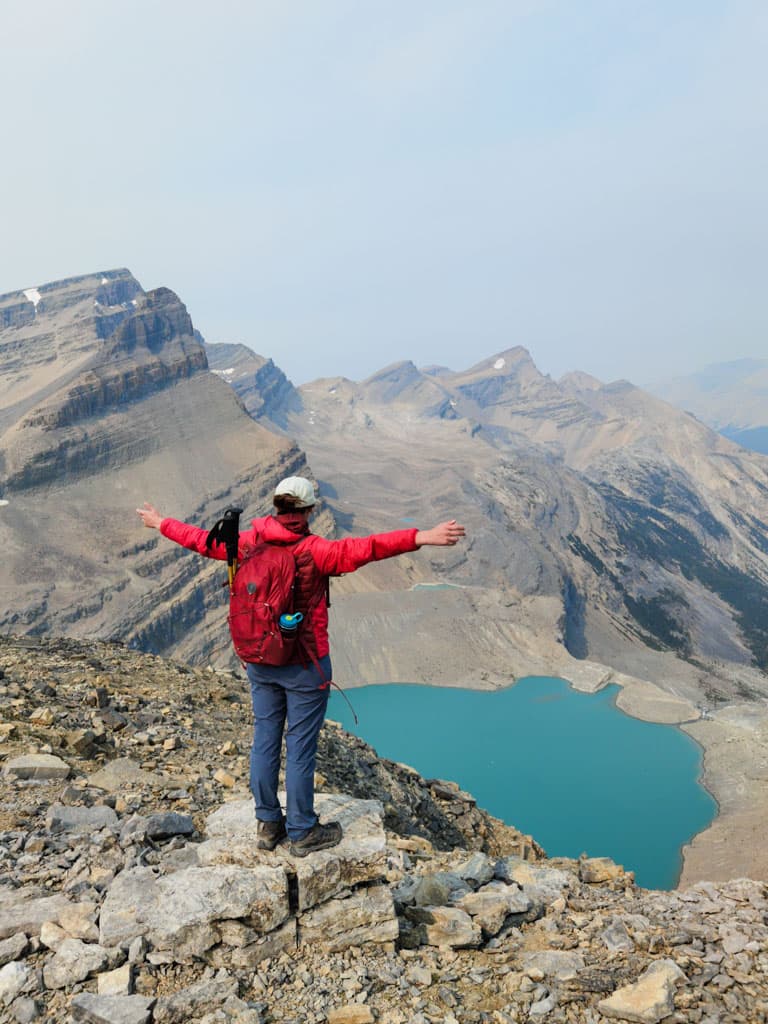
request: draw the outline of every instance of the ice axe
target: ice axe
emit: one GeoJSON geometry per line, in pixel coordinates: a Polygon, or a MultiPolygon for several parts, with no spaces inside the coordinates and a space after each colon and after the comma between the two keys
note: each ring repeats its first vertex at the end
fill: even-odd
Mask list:
{"type": "Polygon", "coordinates": [[[211,548],[214,543],[224,543],[226,549],[228,572],[228,583],[231,591],[233,585],[234,577],[238,567],[239,525],[239,519],[243,510],[236,507],[228,507],[221,518],[210,531],[206,539],[206,549],[211,548]]]}

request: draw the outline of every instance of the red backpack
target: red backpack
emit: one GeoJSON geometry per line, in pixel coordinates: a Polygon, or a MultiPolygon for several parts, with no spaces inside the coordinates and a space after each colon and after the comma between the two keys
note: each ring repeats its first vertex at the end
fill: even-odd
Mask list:
{"type": "Polygon", "coordinates": [[[244,662],[284,665],[301,660],[296,646],[302,629],[295,629],[287,636],[280,631],[279,621],[281,615],[294,613],[294,597],[298,568],[292,545],[274,544],[260,541],[245,553],[237,568],[230,592],[229,625],[235,651],[244,662]]]}

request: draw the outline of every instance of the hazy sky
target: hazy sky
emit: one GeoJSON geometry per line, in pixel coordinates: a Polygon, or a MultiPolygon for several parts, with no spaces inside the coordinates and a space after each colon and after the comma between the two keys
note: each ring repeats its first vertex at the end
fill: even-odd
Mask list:
{"type": "Polygon", "coordinates": [[[639,382],[720,360],[768,354],[768,60],[768,4],[763,0],[385,0],[205,0],[4,0],[0,34],[0,293],[82,273],[127,265],[146,289],[166,284],[180,295],[207,341],[239,341],[274,359],[296,383],[324,375],[364,376],[399,358],[462,369],[504,348],[524,344],[545,373],[582,369],[606,380],[624,376],[639,382]]]}

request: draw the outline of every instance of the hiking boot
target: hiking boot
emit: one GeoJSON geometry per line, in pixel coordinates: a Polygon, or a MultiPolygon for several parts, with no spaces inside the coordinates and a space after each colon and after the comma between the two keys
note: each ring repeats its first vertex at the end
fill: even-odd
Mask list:
{"type": "Polygon", "coordinates": [[[277,821],[258,821],[257,828],[257,848],[264,850],[274,850],[276,846],[286,838],[287,834],[285,824],[285,819],[277,821]]]}
{"type": "Polygon", "coordinates": [[[342,828],[339,822],[333,821],[325,824],[316,823],[305,836],[298,840],[292,840],[290,847],[290,853],[295,856],[302,857],[314,852],[334,847],[341,841],[343,834],[342,828]]]}

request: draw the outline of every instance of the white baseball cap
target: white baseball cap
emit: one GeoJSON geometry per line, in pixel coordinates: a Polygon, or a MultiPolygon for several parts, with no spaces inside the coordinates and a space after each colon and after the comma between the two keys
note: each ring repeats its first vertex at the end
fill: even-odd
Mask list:
{"type": "Polygon", "coordinates": [[[293,476],[284,479],[279,483],[275,489],[274,496],[291,496],[297,499],[301,503],[294,507],[301,508],[306,508],[314,506],[316,502],[315,492],[313,484],[306,478],[297,476],[293,476]]]}

